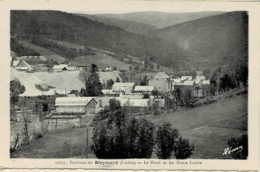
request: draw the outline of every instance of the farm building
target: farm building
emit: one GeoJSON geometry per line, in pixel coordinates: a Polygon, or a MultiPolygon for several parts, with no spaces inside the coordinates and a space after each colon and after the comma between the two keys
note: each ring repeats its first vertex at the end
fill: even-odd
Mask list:
{"type": "Polygon", "coordinates": [[[93,97],[57,97],[55,103],[56,112],[59,113],[78,113],[83,114],[81,113],[88,114],[95,114],[96,112],[96,107],[98,103],[93,97]]]}
{"type": "Polygon", "coordinates": [[[172,83],[171,83],[169,75],[164,72],[159,72],[153,77],[155,78],[150,79],[148,83],[149,86],[154,86],[157,90],[165,92],[171,91],[172,83]]]}
{"type": "Polygon", "coordinates": [[[116,91],[120,91],[127,94],[132,93],[134,88],[135,83],[123,83],[117,82],[113,84],[112,89],[112,90],[116,91]]]}
{"type": "Polygon", "coordinates": [[[29,65],[26,61],[22,60],[21,59],[15,67],[16,69],[26,71],[31,71],[34,69],[30,66],[32,65],[29,65]]]}
{"type": "Polygon", "coordinates": [[[183,82],[175,82],[173,85],[173,90],[177,89],[178,87],[180,89],[185,88],[194,89],[195,85],[195,81],[194,80],[190,81],[191,80],[187,80],[183,82]]]}
{"type": "Polygon", "coordinates": [[[90,66],[80,63],[81,62],[71,61],[73,62],[69,62],[68,64],[70,67],[74,67],[76,69],[74,70],[82,71],[88,68],[90,66]]]}
{"type": "Polygon", "coordinates": [[[122,98],[118,97],[120,98],[116,98],[116,100],[120,101],[121,106],[131,106],[141,108],[145,108],[149,107],[149,103],[153,102],[154,101],[158,102],[159,107],[164,107],[164,105],[165,99],[130,99],[132,98],[126,99],[122,98]]]}
{"type": "Polygon", "coordinates": [[[154,89],[155,91],[155,87],[153,86],[135,86],[134,91],[136,93],[151,93],[154,89]]]}

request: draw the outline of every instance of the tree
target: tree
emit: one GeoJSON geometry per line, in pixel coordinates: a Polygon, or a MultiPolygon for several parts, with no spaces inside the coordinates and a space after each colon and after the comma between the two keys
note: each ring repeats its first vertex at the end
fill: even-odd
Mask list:
{"type": "Polygon", "coordinates": [[[194,101],[193,94],[192,96],[192,91],[190,89],[186,89],[184,90],[182,95],[184,104],[188,107],[191,107],[193,105],[194,101]]]}
{"type": "Polygon", "coordinates": [[[93,119],[93,123],[94,127],[92,141],[93,139],[93,144],[91,148],[94,152],[95,155],[99,158],[109,159],[132,158],[149,158],[151,157],[154,144],[154,124],[147,120],[142,118],[135,118],[127,116],[127,112],[124,108],[120,106],[120,102],[112,98],[109,103],[110,105],[103,110],[93,119]]]}
{"type": "Polygon", "coordinates": [[[106,85],[107,89],[111,89],[114,83],[115,82],[111,79],[109,80],[107,80],[107,84],[106,85]]]}
{"type": "Polygon", "coordinates": [[[150,100],[152,99],[148,100],[148,102],[147,102],[149,110],[154,114],[152,115],[158,115],[160,113],[159,108],[159,102],[154,99],[150,100]]]}
{"type": "Polygon", "coordinates": [[[165,96],[165,100],[164,107],[166,109],[173,109],[175,106],[175,100],[169,96],[165,96]]]}
{"type": "Polygon", "coordinates": [[[120,82],[120,80],[118,76],[116,79],[116,82],[120,82]]]}
{"type": "Polygon", "coordinates": [[[232,158],[237,159],[247,159],[248,155],[248,138],[247,134],[243,134],[241,137],[237,138],[233,138],[229,139],[227,145],[228,145],[230,150],[234,150],[230,152],[232,153],[231,154],[232,158]],[[242,147],[242,149],[239,149],[237,148],[242,147]]]}
{"type": "Polygon", "coordinates": [[[155,97],[158,97],[159,95],[159,91],[155,89],[156,90],[152,90],[151,94],[155,97]]]}
{"type": "Polygon", "coordinates": [[[142,86],[146,86],[147,84],[147,75],[145,75],[141,81],[140,84],[142,86]]]}
{"type": "Polygon", "coordinates": [[[185,159],[190,157],[193,153],[192,153],[194,149],[194,146],[189,144],[189,140],[188,139],[184,139],[181,137],[179,137],[174,147],[174,155],[176,158],[177,159],[185,159]]]}
{"type": "Polygon", "coordinates": [[[154,130],[155,128],[153,123],[143,118],[138,118],[140,119],[134,118],[133,117],[128,120],[127,120],[124,128],[123,129],[123,142],[125,147],[126,155],[127,158],[150,158],[152,154],[153,150],[153,147],[155,143],[154,138],[154,130]]]}
{"type": "Polygon", "coordinates": [[[87,68],[84,68],[81,72],[80,70],[79,77],[79,78],[84,85],[85,85],[86,81],[87,82],[89,75],[89,71],[88,73],[87,68]]]}
{"type": "Polygon", "coordinates": [[[98,71],[98,67],[94,64],[92,64],[90,69],[90,73],[87,72],[87,70],[84,70],[80,72],[79,77],[81,81],[85,84],[86,91],[86,95],[89,96],[98,96],[102,94],[102,84],[99,79],[98,71]]]}
{"type": "Polygon", "coordinates": [[[19,94],[21,94],[25,92],[25,87],[20,83],[21,82],[17,79],[10,81],[10,103],[12,108],[11,109],[11,117],[12,115],[11,119],[14,120],[16,120],[16,117],[14,112],[16,103],[19,101],[19,94]]]}
{"type": "Polygon", "coordinates": [[[156,133],[156,155],[161,159],[167,159],[171,158],[174,147],[176,140],[178,137],[179,136],[178,131],[179,130],[175,129],[172,128],[170,123],[165,122],[165,123],[160,126],[159,127],[156,133]]]}
{"type": "Polygon", "coordinates": [[[144,93],[143,95],[143,99],[148,99],[149,98],[149,94],[148,93],[144,93]]]}
{"type": "Polygon", "coordinates": [[[52,58],[51,60],[47,60],[46,65],[47,69],[48,67],[48,72],[52,69],[55,63],[52,58]]]}

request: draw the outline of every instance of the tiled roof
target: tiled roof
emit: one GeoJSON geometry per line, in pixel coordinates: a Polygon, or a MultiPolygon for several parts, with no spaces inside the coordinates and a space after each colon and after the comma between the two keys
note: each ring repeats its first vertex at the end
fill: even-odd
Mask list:
{"type": "Polygon", "coordinates": [[[170,78],[169,75],[164,72],[159,72],[153,77],[156,78],[164,78],[165,79],[170,78]]]}
{"type": "Polygon", "coordinates": [[[93,98],[94,97],[57,97],[55,102],[55,106],[75,106],[75,105],[79,106],[83,106],[88,104],[93,98]]]}

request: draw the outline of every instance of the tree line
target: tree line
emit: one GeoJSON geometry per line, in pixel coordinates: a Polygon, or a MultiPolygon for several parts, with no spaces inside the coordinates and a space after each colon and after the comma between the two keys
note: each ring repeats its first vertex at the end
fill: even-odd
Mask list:
{"type": "Polygon", "coordinates": [[[189,158],[194,150],[194,146],[189,144],[189,140],[183,138],[180,134],[177,129],[173,128],[170,123],[165,123],[161,125],[157,126],[150,121],[144,118],[140,118],[134,117],[126,106],[122,107],[119,101],[114,99],[111,99],[108,106],[103,110],[96,115],[93,120],[93,145],[90,146],[97,158],[110,159],[137,158],[151,158],[154,152],[159,159],[168,159],[174,156],[178,159],[184,159],[189,158]]]}
{"type": "Polygon", "coordinates": [[[20,43],[15,38],[11,38],[11,43],[10,41],[11,46],[11,50],[15,52],[17,56],[40,56],[40,54],[36,51],[26,46],[24,46],[20,43]]]}

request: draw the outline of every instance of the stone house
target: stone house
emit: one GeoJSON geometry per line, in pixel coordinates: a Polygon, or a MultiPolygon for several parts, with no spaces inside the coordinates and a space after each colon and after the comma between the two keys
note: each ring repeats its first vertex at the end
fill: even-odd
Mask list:
{"type": "Polygon", "coordinates": [[[149,80],[148,84],[149,86],[153,86],[159,91],[168,92],[172,90],[172,81],[171,83],[169,75],[164,72],[158,72],[153,78],[149,80]]]}

